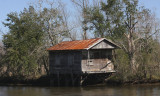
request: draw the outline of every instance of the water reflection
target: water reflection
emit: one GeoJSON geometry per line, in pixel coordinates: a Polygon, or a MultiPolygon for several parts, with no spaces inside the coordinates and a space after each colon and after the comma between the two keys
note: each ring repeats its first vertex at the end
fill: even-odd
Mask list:
{"type": "Polygon", "coordinates": [[[0,89],[0,96],[160,96],[160,85],[133,85],[131,86],[101,86],[83,87],[7,87],[1,86],[0,89]]]}

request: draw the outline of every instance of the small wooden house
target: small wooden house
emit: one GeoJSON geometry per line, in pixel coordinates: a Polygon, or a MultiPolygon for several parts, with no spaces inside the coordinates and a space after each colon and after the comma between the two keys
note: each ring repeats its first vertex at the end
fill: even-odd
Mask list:
{"type": "Polygon", "coordinates": [[[90,82],[85,78],[89,78],[89,75],[94,81],[96,77],[94,76],[100,76],[106,78],[105,76],[108,74],[115,72],[113,63],[112,62],[112,53],[114,49],[118,48],[118,46],[114,43],[104,38],[97,38],[95,39],[82,40],[72,41],[65,41],[58,44],[52,47],[48,48],[49,54],[49,69],[51,78],[51,82],[55,85],[55,84],[59,86],[60,85],[65,82],[65,85],[71,84],[74,85],[85,83],[83,82],[86,81],[88,81],[84,84],[86,84],[90,82]]]}

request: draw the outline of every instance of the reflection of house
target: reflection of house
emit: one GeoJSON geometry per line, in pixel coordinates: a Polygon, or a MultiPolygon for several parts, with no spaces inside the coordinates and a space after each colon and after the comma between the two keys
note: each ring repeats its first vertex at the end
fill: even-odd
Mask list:
{"type": "Polygon", "coordinates": [[[95,39],[82,40],[72,41],[65,41],[58,44],[52,47],[48,48],[49,54],[50,73],[51,77],[52,75],[54,79],[50,81],[57,82],[59,85],[61,82],[61,80],[64,80],[69,83],[69,82],[73,84],[73,83],[78,82],[77,80],[81,81],[85,81],[86,76],[95,74],[97,75],[98,74],[102,75],[114,72],[114,66],[112,62],[112,51],[117,48],[118,48],[118,46],[112,42],[104,38],[99,38],[95,39]],[[68,79],[71,78],[71,80],[68,79]]]}

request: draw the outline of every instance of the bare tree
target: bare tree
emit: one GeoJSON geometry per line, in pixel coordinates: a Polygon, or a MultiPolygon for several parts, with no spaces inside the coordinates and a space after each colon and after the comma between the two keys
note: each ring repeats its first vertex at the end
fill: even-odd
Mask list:
{"type": "MultiPolygon", "coordinates": [[[[73,33],[72,35],[71,32],[74,28],[74,26],[69,26],[69,22],[68,17],[69,19],[69,13],[67,13],[68,11],[66,9],[65,5],[61,0],[57,1],[43,0],[36,0],[38,1],[34,4],[32,4],[36,9],[38,13],[39,14],[41,19],[41,23],[43,27],[43,31],[45,32],[44,41],[44,45],[38,48],[39,53],[38,57],[39,59],[38,64],[39,62],[39,68],[37,69],[41,70],[42,68],[40,67],[44,67],[47,73],[48,73],[48,66],[49,68],[48,59],[48,52],[44,50],[46,50],[49,47],[61,42],[66,38],[70,38],[71,36],[73,37],[73,33]]],[[[72,40],[76,38],[77,37],[73,38],[72,38],[72,40]]]]}
{"type": "Polygon", "coordinates": [[[82,37],[83,39],[87,39],[87,23],[85,23],[86,18],[87,14],[86,15],[85,9],[89,7],[89,0],[71,0],[73,4],[75,4],[78,10],[78,12],[80,12],[83,20],[80,22],[84,22],[82,24],[83,33],[82,37]]]}
{"type": "Polygon", "coordinates": [[[125,43],[119,43],[123,46],[122,47],[126,53],[127,53],[129,57],[129,61],[132,72],[132,73],[136,73],[139,65],[136,61],[137,56],[139,56],[136,54],[141,54],[138,52],[142,51],[142,46],[145,47],[149,47],[146,45],[149,45],[151,41],[150,40],[153,36],[154,35],[159,32],[159,28],[156,28],[155,26],[156,22],[154,20],[153,15],[152,17],[150,12],[149,14],[149,11],[145,9],[141,10],[143,11],[137,12],[137,13],[133,15],[134,14],[129,13],[125,14],[127,15],[127,21],[125,21],[125,25],[127,26],[128,32],[124,33],[124,37],[125,35],[127,45],[123,44],[125,43]]]}

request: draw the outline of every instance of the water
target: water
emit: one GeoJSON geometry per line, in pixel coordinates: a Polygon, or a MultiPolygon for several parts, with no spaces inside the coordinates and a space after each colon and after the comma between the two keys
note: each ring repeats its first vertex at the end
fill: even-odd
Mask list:
{"type": "Polygon", "coordinates": [[[1,86],[0,89],[0,96],[160,96],[160,85],[138,85],[116,86],[108,86],[104,85],[106,86],[99,86],[81,87],[13,87],[1,86]]]}

